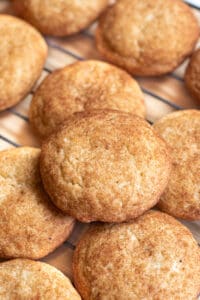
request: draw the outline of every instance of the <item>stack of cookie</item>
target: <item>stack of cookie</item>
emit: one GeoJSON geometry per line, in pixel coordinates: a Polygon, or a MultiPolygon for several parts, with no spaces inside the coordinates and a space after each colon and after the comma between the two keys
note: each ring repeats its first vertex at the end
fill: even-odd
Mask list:
{"type": "MultiPolygon", "coordinates": [[[[136,80],[130,75],[157,76],[171,71],[191,54],[199,35],[199,26],[190,9],[180,0],[141,0],[119,0],[110,7],[107,0],[83,1],[71,1],[11,0],[17,14],[33,25],[12,16],[0,15],[0,56],[2,63],[0,67],[0,110],[7,109],[23,99],[39,77],[47,55],[47,45],[39,32],[59,36],[66,36],[83,30],[105,10],[100,19],[96,35],[97,48],[107,60],[117,66],[104,62],[92,60],[75,63],[49,74],[36,90],[31,101],[29,118],[31,127],[41,141],[41,149],[25,147],[0,152],[0,258],[13,260],[0,263],[0,299],[18,300],[27,299],[44,299],[125,300],[197,299],[200,289],[200,250],[191,233],[173,217],[189,220],[200,220],[200,111],[194,109],[171,113],[152,125],[145,120],[146,110],[143,94],[136,80]],[[68,279],[59,271],[45,263],[33,261],[45,256],[61,245],[69,236],[75,226],[75,220],[85,223],[98,222],[89,225],[89,229],[81,238],[75,250],[73,261],[73,275],[77,292],[68,279]]],[[[200,73],[196,64],[198,52],[189,64],[186,74],[186,85],[196,97],[200,95],[197,77],[200,73]]]]}

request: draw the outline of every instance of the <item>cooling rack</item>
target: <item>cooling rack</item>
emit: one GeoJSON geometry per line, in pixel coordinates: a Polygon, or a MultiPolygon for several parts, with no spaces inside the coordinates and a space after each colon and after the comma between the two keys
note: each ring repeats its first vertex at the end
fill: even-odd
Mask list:
{"type": "MultiPolygon", "coordinates": [[[[66,38],[57,38],[47,37],[46,40],[49,47],[49,54],[44,68],[40,78],[33,89],[22,102],[12,108],[0,113],[0,150],[14,147],[25,146],[30,146],[39,147],[40,143],[30,130],[28,115],[29,106],[33,93],[43,78],[56,69],[80,60],[91,59],[98,59],[103,60],[97,52],[94,41],[94,37],[95,23],[88,30],[74,36],[66,38]]],[[[198,108],[197,105],[187,92],[184,86],[183,77],[184,71],[188,61],[185,61],[181,66],[172,73],[158,78],[137,78],[145,96],[145,101],[147,108],[147,120],[152,123],[166,114],[176,110],[192,108],[198,108]]],[[[80,236],[87,226],[82,224],[78,223],[69,239],[64,244],[51,254],[42,260],[55,266],[72,279],[71,266],[73,251],[80,236]]],[[[200,222],[183,222],[192,232],[200,245],[200,222]]],[[[189,4],[200,22],[200,0],[189,0],[185,1],[189,4]]],[[[0,0],[0,13],[12,13],[9,5],[9,1],[5,0],[0,0]]]]}

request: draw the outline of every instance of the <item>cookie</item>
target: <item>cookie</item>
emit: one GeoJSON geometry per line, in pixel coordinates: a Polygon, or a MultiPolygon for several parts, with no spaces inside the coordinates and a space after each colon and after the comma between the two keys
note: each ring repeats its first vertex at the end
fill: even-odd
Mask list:
{"type": "Polygon", "coordinates": [[[170,171],[171,163],[169,156],[169,152],[164,141],[160,139],[149,124],[143,119],[137,116],[117,111],[107,110],[80,114],[80,113],[68,120],[57,132],[52,135],[43,143],[40,162],[41,175],[45,188],[55,205],[63,211],[68,214],[83,222],[99,221],[112,222],[120,222],[134,218],[143,213],[157,203],[168,181],[170,171]]]}
{"type": "Polygon", "coordinates": [[[198,246],[188,229],[173,218],[164,213],[153,211],[149,211],[137,219],[129,223],[113,224],[101,224],[91,225],[90,229],[86,232],[79,242],[74,254],[73,261],[73,272],[75,284],[83,300],[95,299],[118,300],[133,300],[146,299],[150,300],[177,299],[185,299],[196,300],[197,296],[200,291],[200,254],[198,246]]]}
{"type": "Polygon", "coordinates": [[[169,182],[167,187],[164,192],[158,205],[160,209],[176,217],[191,220],[200,220],[200,192],[199,194],[200,181],[200,111],[196,110],[185,110],[172,113],[159,120],[154,126],[155,130],[162,136],[171,148],[172,152],[172,162],[173,164],[169,182]]]}
{"type": "Polygon", "coordinates": [[[38,299],[47,300],[51,299],[74,300],[82,300],[72,285],[70,281],[67,277],[54,267],[42,262],[38,262],[25,259],[15,259],[6,262],[0,263],[0,298],[6,300],[34,300],[38,299]]]}
{"type": "Polygon", "coordinates": [[[47,46],[40,33],[27,23],[17,18],[10,16],[1,14],[0,17],[0,89],[0,111],[15,105],[26,96],[40,75],[47,55],[47,46]]]}
{"type": "Polygon", "coordinates": [[[145,107],[142,93],[138,84],[129,74],[118,68],[103,62],[91,60],[87,61],[77,62],[62,69],[54,71],[53,73],[47,76],[35,93],[30,108],[30,123],[40,137],[48,136],[50,134],[69,116],[75,112],[96,109],[114,109],[134,113],[143,117],[145,116],[145,107]]]}
{"type": "Polygon", "coordinates": [[[74,223],[73,219],[61,213],[51,202],[49,198],[43,189],[39,172],[39,164],[40,150],[35,148],[24,147],[20,148],[2,151],[0,153],[0,217],[0,258],[14,258],[19,257],[37,259],[45,256],[51,252],[66,240],[72,230],[74,223]]]}
{"type": "Polygon", "coordinates": [[[190,55],[199,36],[199,27],[197,21],[189,7],[180,0],[145,0],[141,1],[135,0],[118,0],[114,5],[107,9],[101,18],[96,34],[96,39],[97,47],[101,54],[109,61],[127,70],[132,74],[144,76],[156,76],[170,72],[183,62],[186,57],[190,55]]]}
{"type": "Polygon", "coordinates": [[[79,32],[87,27],[101,14],[108,4],[108,0],[84,0],[80,1],[74,0],[50,0],[46,1],[42,0],[12,0],[14,10],[18,15],[26,20],[36,27],[40,31],[44,34],[58,36],[64,36],[73,34],[79,32]]]}
{"type": "Polygon", "coordinates": [[[200,49],[198,49],[198,50],[194,52],[188,65],[186,69],[185,76],[184,75],[185,84],[188,90],[193,97],[200,103],[200,49]]]}

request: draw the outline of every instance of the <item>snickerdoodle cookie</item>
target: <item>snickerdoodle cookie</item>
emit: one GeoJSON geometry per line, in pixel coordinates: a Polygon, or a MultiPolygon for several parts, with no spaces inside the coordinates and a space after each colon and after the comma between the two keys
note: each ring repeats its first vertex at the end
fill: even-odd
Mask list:
{"type": "Polygon", "coordinates": [[[159,75],[172,71],[191,53],[198,38],[199,34],[199,27],[197,21],[189,7],[180,0],[145,0],[141,1],[135,0],[118,0],[114,5],[107,9],[101,18],[96,34],[96,40],[98,49],[107,60],[126,69],[132,74],[148,76],[159,75]]]}
{"type": "Polygon", "coordinates": [[[133,113],[143,117],[145,116],[145,107],[142,93],[138,84],[129,74],[122,70],[109,64],[100,61],[88,60],[90,61],[77,62],[62,69],[58,70],[47,76],[41,85],[36,91],[32,101],[29,114],[31,124],[37,133],[42,137],[48,136],[51,133],[68,117],[75,112],[92,110],[93,109],[115,109],[133,113]]]}
{"type": "Polygon", "coordinates": [[[0,299],[5,300],[50,300],[48,299],[57,300],[82,300],[74,288],[69,279],[62,273],[54,267],[42,262],[38,262],[26,259],[15,259],[6,262],[0,263],[0,299]]]}
{"type": "Polygon", "coordinates": [[[145,120],[134,115],[117,111],[105,111],[94,111],[87,114],[78,114],[73,117],[47,140],[43,143],[40,163],[41,175],[45,188],[55,205],[65,212],[83,222],[99,221],[112,222],[120,222],[134,218],[143,213],[157,203],[168,181],[171,164],[167,147],[165,143],[145,120]]]}
{"type": "Polygon", "coordinates": [[[167,187],[164,192],[158,205],[160,209],[170,214],[179,218],[191,220],[200,219],[200,111],[196,110],[187,110],[183,111],[175,112],[166,116],[157,122],[154,126],[155,130],[162,136],[171,148],[172,152],[172,160],[173,164],[169,182],[167,187]]]}
{"type": "Polygon", "coordinates": [[[59,36],[71,35],[80,31],[86,28],[101,14],[108,4],[108,0],[69,0],[50,0],[46,1],[42,0],[12,0],[13,6],[17,14],[22,17],[33,25],[44,34],[59,36]]]}
{"type": "Polygon", "coordinates": [[[12,106],[19,102],[30,90],[40,75],[47,55],[47,47],[45,42],[40,33],[27,23],[17,18],[6,15],[0,15],[0,111],[12,106]]]}
{"type": "Polygon", "coordinates": [[[111,300],[115,299],[120,300],[137,300],[141,299],[156,300],[176,300],[185,299],[196,300],[197,296],[200,291],[200,252],[197,244],[189,230],[173,218],[163,213],[154,211],[150,211],[137,219],[129,223],[113,224],[104,224],[92,225],[88,231],[84,234],[76,248],[73,261],[73,271],[75,284],[83,300],[93,300],[102,299],[111,300]]]}
{"type": "Polygon", "coordinates": [[[186,86],[193,97],[200,102],[200,49],[198,49],[192,56],[185,73],[185,82],[186,86]]]}
{"type": "Polygon", "coordinates": [[[69,235],[73,227],[74,223],[73,219],[61,213],[51,202],[43,189],[39,172],[39,162],[40,150],[34,148],[22,147],[22,148],[6,150],[0,152],[0,226],[0,257],[3,258],[21,257],[37,259],[45,256],[65,241],[69,235]]]}

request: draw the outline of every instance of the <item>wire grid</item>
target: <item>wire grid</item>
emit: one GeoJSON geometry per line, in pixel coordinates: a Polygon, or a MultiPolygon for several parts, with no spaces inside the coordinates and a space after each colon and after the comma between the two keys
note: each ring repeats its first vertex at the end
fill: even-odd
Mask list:
{"type": "MultiPolygon", "coordinates": [[[[59,39],[48,37],[46,41],[49,47],[49,55],[41,76],[34,88],[24,100],[14,107],[0,113],[0,150],[11,147],[30,146],[39,146],[39,143],[30,131],[28,121],[28,108],[33,94],[40,82],[49,74],[56,69],[77,61],[81,61],[87,59],[102,59],[97,52],[94,43],[94,36],[95,24],[86,31],[72,37],[59,39]]],[[[184,88],[183,77],[184,72],[187,62],[186,62],[173,73],[157,78],[136,78],[138,81],[145,96],[145,100],[147,107],[147,120],[152,123],[166,114],[175,110],[180,110],[186,108],[198,108],[196,104],[184,88]]],[[[76,243],[82,232],[88,226],[78,223],[71,237],[58,249],[42,260],[48,262],[55,266],[66,274],[71,278],[71,257],[76,243]]],[[[198,242],[200,243],[200,222],[183,222],[186,226],[190,228],[198,242]]],[[[191,6],[195,14],[200,22],[200,1],[190,0],[186,1],[191,6]]],[[[7,11],[7,0],[0,1],[0,12],[7,11]],[[1,11],[1,7],[4,9],[1,11]]]]}

